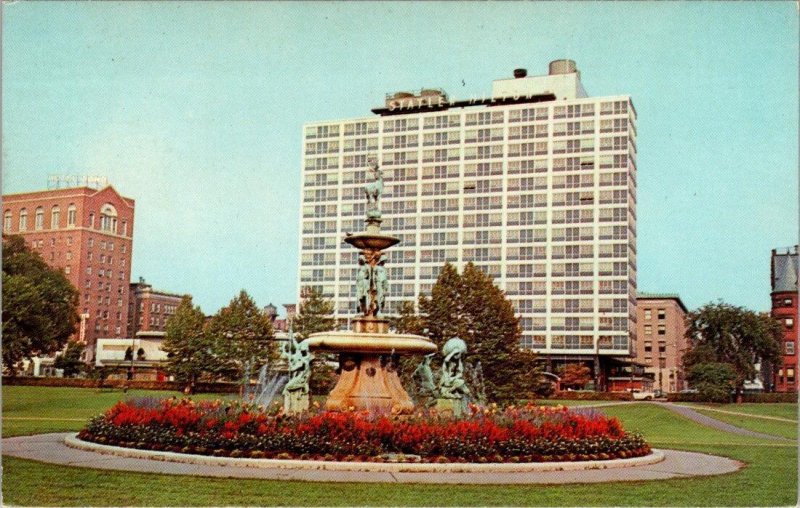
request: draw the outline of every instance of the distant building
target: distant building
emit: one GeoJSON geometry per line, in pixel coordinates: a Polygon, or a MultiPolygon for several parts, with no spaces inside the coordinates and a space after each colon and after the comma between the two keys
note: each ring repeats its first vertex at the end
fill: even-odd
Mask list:
{"type": "Polygon", "coordinates": [[[771,294],[772,306],[771,315],[783,324],[783,337],[782,344],[783,356],[780,362],[774,369],[774,390],[778,392],[798,392],[797,376],[798,370],[798,358],[797,354],[798,336],[798,271],[798,248],[796,244],[792,249],[788,249],[784,252],[779,252],[773,248],[771,258],[771,294]]]}
{"type": "Polygon", "coordinates": [[[688,346],[685,336],[685,318],[687,310],[679,296],[674,294],[659,294],[639,293],[637,297],[637,333],[638,339],[636,360],[645,365],[645,373],[653,375],[653,388],[665,392],[676,392],[685,389],[685,375],[682,368],[682,358],[688,346]]]}
{"type": "Polygon", "coordinates": [[[513,78],[494,80],[491,97],[456,100],[439,90],[423,89],[419,94],[400,92],[387,96],[383,106],[373,109],[374,116],[308,123],[304,126],[299,288],[314,286],[335,304],[335,318],[345,320],[357,313],[354,295],[358,252],[342,241],[347,233],[362,230],[365,213],[364,187],[369,156],[380,161],[385,188],[382,201],[383,231],[401,238],[401,243],[388,254],[390,289],[386,300],[387,314],[394,314],[402,302],[430,293],[445,262],[451,262],[459,271],[469,261],[491,276],[519,312],[522,331],[521,347],[533,349],[547,359],[551,370],[568,363],[584,363],[592,367],[598,386],[603,387],[603,372],[622,368],[636,351],[636,195],[637,181],[636,112],[629,95],[589,96],[584,89],[574,61],[551,61],[548,75],[529,76],[524,68],[515,70],[513,78]]]}
{"type": "Polygon", "coordinates": [[[91,361],[99,337],[124,337],[127,330],[130,270],[134,221],[134,200],[121,196],[111,185],[99,190],[88,187],[82,187],[3,195],[3,234],[21,235],[32,249],[39,253],[50,266],[62,269],[67,277],[80,293],[79,312],[81,320],[73,338],[87,345],[87,361],[91,361]]]}
{"type": "Polygon", "coordinates": [[[153,289],[151,285],[145,282],[144,278],[140,278],[138,283],[129,283],[129,300],[127,330],[127,337],[134,337],[140,332],[164,332],[167,320],[174,314],[184,295],[175,294],[153,289]]]}
{"type": "Polygon", "coordinates": [[[112,377],[123,378],[128,376],[133,380],[163,381],[168,378],[163,369],[163,363],[167,358],[166,353],[161,348],[166,335],[165,330],[167,320],[174,314],[184,295],[181,295],[153,289],[151,284],[146,283],[140,276],[139,282],[129,284],[129,301],[127,329],[127,339],[100,339],[97,344],[96,357],[96,365],[116,368],[112,377]]]}

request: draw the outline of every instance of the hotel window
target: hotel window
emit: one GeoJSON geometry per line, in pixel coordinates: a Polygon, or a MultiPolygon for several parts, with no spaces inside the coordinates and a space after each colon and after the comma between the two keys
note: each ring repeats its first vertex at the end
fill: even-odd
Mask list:
{"type": "Polygon", "coordinates": [[[68,218],[67,225],[69,227],[74,227],[76,224],[77,213],[77,209],[74,204],[70,204],[68,208],[67,215],[67,220],[68,218]]]}
{"type": "Polygon", "coordinates": [[[793,341],[789,341],[785,342],[785,347],[786,355],[794,355],[795,353],[795,342],[793,341]]]}
{"type": "Polygon", "coordinates": [[[11,231],[12,225],[12,213],[10,210],[6,210],[4,214],[4,216],[3,231],[7,233],[11,231]]]}
{"type": "Polygon", "coordinates": [[[35,212],[35,230],[39,230],[43,229],[44,217],[44,211],[42,207],[37,207],[36,211],[35,212]]]}
{"type": "Polygon", "coordinates": [[[648,341],[644,342],[644,351],[647,352],[651,352],[652,350],[652,343],[648,341]]]}
{"type": "Polygon", "coordinates": [[[787,329],[788,328],[792,328],[794,325],[794,319],[792,318],[785,318],[784,322],[787,329]]]}
{"type": "Polygon", "coordinates": [[[650,325],[645,325],[644,328],[644,334],[647,335],[652,335],[652,326],[650,325]]]}
{"type": "Polygon", "coordinates": [[[666,335],[666,326],[664,325],[658,325],[658,335],[666,335]]]}
{"type": "Polygon", "coordinates": [[[658,309],[658,319],[660,320],[664,320],[666,317],[666,310],[662,308],[658,309]]]}
{"type": "Polygon", "coordinates": [[[60,227],[60,209],[57,205],[52,207],[51,212],[51,220],[50,229],[56,229],[60,227]]]}
{"type": "Polygon", "coordinates": [[[651,309],[647,308],[649,309],[644,309],[644,319],[648,320],[652,319],[652,313],[651,309]]]}
{"type": "Polygon", "coordinates": [[[27,211],[24,207],[20,212],[19,225],[19,231],[23,231],[27,230],[27,211]]]}
{"type": "Polygon", "coordinates": [[[790,367],[786,369],[786,383],[789,384],[794,384],[795,380],[795,369],[790,367]]]}

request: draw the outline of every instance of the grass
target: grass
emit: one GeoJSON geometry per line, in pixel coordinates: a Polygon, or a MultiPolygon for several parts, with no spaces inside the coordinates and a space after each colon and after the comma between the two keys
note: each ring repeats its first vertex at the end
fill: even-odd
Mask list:
{"type": "MultiPolygon", "coordinates": [[[[658,406],[633,403],[599,408],[603,412],[618,417],[628,429],[640,429],[655,447],[668,447],[722,455],[746,462],[748,466],[737,473],[705,478],[701,477],[654,481],[552,486],[465,485],[337,484],[210,478],[105,471],[52,465],[3,456],[3,494],[5,503],[17,505],[62,506],[113,506],[117,505],[150,506],[268,505],[333,506],[506,506],[510,505],[567,506],[758,506],[795,505],[797,500],[797,450],[793,443],[783,444],[731,434],[702,426],[658,406]]],[[[4,390],[4,409],[10,394],[4,390]]],[[[73,415],[67,408],[61,417],[73,415]]]]}
{"type": "MultiPolygon", "coordinates": [[[[2,436],[6,437],[51,432],[76,431],[81,429],[89,418],[105,411],[119,401],[130,397],[147,396],[164,398],[174,396],[182,396],[180,392],[130,390],[127,394],[120,390],[101,390],[90,388],[44,387],[22,386],[4,386],[2,390],[2,436]]],[[[198,399],[224,397],[228,395],[202,394],[193,397],[198,399]]]]}

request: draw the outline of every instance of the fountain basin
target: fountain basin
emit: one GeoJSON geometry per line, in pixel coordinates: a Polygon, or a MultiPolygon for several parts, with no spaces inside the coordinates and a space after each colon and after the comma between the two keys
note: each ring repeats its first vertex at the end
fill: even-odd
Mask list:
{"type": "Polygon", "coordinates": [[[310,350],[337,353],[406,354],[426,355],[437,351],[436,345],[425,337],[407,334],[371,333],[359,333],[348,331],[332,331],[311,334],[304,342],[309,343],[310,350]]]}
{"type": "Polygon", "coordinates": [[[381,251],[395,245],[400,242],[399,238],[393,236],[376,233],[365,233],[356,233],[349,236],[345,237],[344,241],[352,245],[360,250],[375,251],[381,251]]]}

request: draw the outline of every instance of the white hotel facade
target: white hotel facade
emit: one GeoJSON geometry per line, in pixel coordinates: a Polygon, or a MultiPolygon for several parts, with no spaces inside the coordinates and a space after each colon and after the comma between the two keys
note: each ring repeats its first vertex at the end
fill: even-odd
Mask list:
{"type": "Polygon", "coordinates": [[[572,60],[552,61],[549,75],[529,77],[524,69],[516,69],[514,78],[494,80],[491,98],[452,101],[440,90],[424,90],[419,94],[399,93],[386,97],[386,104],[368,117],[308,123],[304,127],[299,287],[316,286],[334,302],[339,319],[355,315],[354,284],[358,251],[342,241],[346,233],[364,230],[365,202],[363,190],[368,157],[377,156],[385,179],[382,231],[401,237],[401,243],[389,252],[390,310],[429,291],[447,260],[460,270],[469,260],[491,275],[519,312],[523,331],[522,346],[563,361],[628,356],[635,350],[636,238],[636,113],[629,96],[588,97],[572,60]]]}

